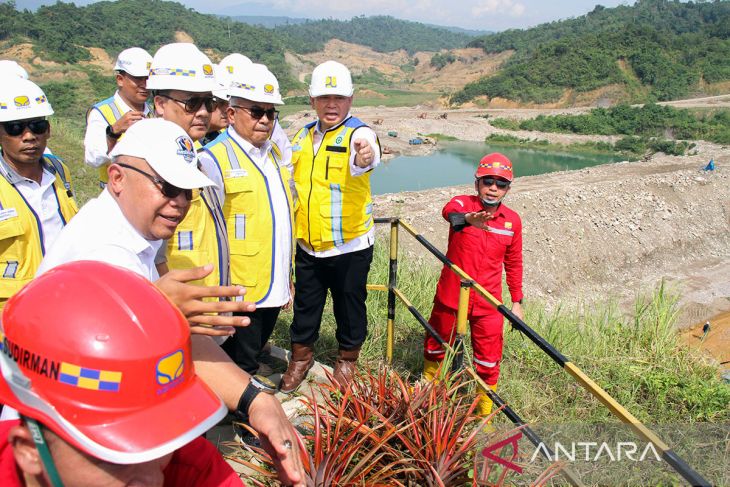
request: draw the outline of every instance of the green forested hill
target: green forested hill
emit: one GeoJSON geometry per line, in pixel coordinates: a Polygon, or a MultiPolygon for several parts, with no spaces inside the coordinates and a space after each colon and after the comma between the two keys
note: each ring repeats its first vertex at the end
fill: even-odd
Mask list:
{"type": "Polygon", "coordinates": [[[190,35],[201,49],[212,49],[221,53],[242,52],[253,59],[267,64],[277,76],[284,89],[292,87],[296,82],[292,79],[284,60],[285,46],[281,37],[274,32],[266,29],[198,13],[177,3],[157,0],[122,0],[115,2],[101,2],[82,7],[60,2],[54,5],[40,7],[35,13],[15,10],[13,2],[0,4],[0,40],[14,39],[18,41],[30,39],[43,58],[68,63],[89,59],[89,52],[83,47],[103,47],[112,57],[128,46],[140,46],[153,53],[160,45],[174,41],[176,31],[182,31],[190,35]]]}
{"type": "Polygon", "coordinates": [[[590,13],[579,18],[545,24],[528,30],[511,30],[474,39],[469,46],[482,48],[488,52],[517,51],[508,63],[494,76],[471,83],[452,97],[452,102],[461,103],[481,95],[500,97],[527,102],[547,102],[557,100],[567,88],[584,92],[614,83],[623,84],[628,93],[634,93],[635,101],[676,99],[686,96],[699,89],[702,83],[714,83],[730,80],[730,2],[721,0],[699,3],[662,0],[638,0],[634,7],[622,6],[611,9],[598,6],[590,13]]]}
{"type": "Polygon", "coordinates": [[[326,42],[334,38],[347,42],[368,46],[379,52],[389,52],[403,49],[412,54],[419,51],[435,51],[463,47],[474,37],[467,34],[414,22],[404,21],[388,16],[377,16],[369,17],[359,16],[347,21],[329,19],[276,27],[276,31],[286,36],[292,49],[300,53],[320,51],[326,42]]]}

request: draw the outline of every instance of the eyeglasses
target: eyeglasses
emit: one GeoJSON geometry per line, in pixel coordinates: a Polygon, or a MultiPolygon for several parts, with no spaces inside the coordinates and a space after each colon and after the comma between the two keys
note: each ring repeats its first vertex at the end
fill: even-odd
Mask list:
{"type": "Polygon", "coordinates": [[[42,119],[43,120],[19,121],[2,122],[2,124],[6,133],[13,137],[21,135],[27,127],[33,134],[40,135],[45,134],[49,129],[50,125],[48,120],[42,119]]]}
{"type": "Polygon", "coordinates": [[[177,187],[166,181],[158,178],[144,171],[130,165],[123,163],[114,163],[117,165],[137,172],[143,175],[152,181],[160,190],[163,195],[168,198],[173,199],[180,195],[182,193],[184,193],[187,200],[190,201],[199,195],[200,191],[199,189],[185,189],[177,187]]]}
{"type": "Polygon", "coordinates": [[[195,96],[186,100],[182,100],[163,94],[159,94],[158,96],[164,97],[182,104],[186,112],[191,113],[196,113],[204,104],[207,111],[211,114],[216,109],[218,104],[217,104],[213,96],[195,96]]]}
{"type": "Polygon", "coordinates": [[[262,118],[265,114],[269,120],[274,120],[278,117],[279,111],[274,108],[266,109],[257,106],[249,107],[240,106],[234,105],[230,105],[230,107],[235,109],[238,108],[242,109],[248,112],[252,118],[258,120],[262,118]]]}
{"type": "Polygon", "coordinates": [[[506,180],[489,177],[483,177],[479,179],[485,186],[489,187],[496,184],[499,189],[504,189],[510,186],[511,182],[506,180]]]}

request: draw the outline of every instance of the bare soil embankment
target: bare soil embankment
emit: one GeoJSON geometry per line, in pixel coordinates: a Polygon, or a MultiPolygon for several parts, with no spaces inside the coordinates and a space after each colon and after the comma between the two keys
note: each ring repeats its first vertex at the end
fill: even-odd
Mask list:
{"type": "MultiPolygon", "coordinates": [[[[528,297],[552,303],[559,301],[571,303],[610,299],[625,301],[654,286],[663,278],[678,288],[685,309],[681,324],[689,324],[730,308],[730,149],[700,142],[698,155],[686,157],[655,156],[650,161],[612,164],[580,170],[517,178],[505,203],[520,213],[524,227],[525,289],[528,297]],[[710,157],[714,157],[718,167],[713,173],[700,170],[710,157]]],[[[379,196],[375,198],[375,213],[379,216],[399,216],[411,223],[439,248],[445,250],[448,227],[439,214],[444,203],[454,195],[473,193],[473,185],[468,185],[379,196]]],[[[424,254],[407,236],[402,239],[411,252],[424,254]]]]}

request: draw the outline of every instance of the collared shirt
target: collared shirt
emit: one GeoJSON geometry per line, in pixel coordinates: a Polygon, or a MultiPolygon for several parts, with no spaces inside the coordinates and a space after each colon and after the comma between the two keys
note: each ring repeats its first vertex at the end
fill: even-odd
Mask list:
{"type": "Polygon", "coordinates": [[[162,244],[161,240],[148,241],[127,220],[118,204],[108,190],[104,190],[98,197],[87,202],[61,232],[55,244],[46,254],[38,270],[38,275],[64,263],[81,260],[94,260],[116,265],[134,271],[152,282],[160,278],[155,266],[154,259],[157,251],[162,244]]]}
{"type": "MultiPolygon", "coordinates": [[[[353,177],[357,177],[370,171],[379,165],[380,161],[380,150],[378,146],[375,132],[370,127],[360,127],[353,131],[350,147],[350,172],[353,177]],[[368,141],[373,151],[373,160],[371,164],[365,167],[361,167],[355,164],[356,152],[354,141],[357,139],[364,139],[368,141]]],[[[367,233],[351,240],[342,245],[323,251],[315,251],[307,246],[303,240],[299,239],[298,244],[300,248],[309,254],[315,257],[322,258],[345,254],[365,249],[373,245],[375,240],[375,229],[374,225],[367,233]]],[[[326,132],[334,130],[352,115],[348,113],[341,123],[325,131],[322,131],[319,122],[315,125],[313,135],[313,150],[316,155],[326,132]]]]}
{"type": "MultiPolygon", "coordinates": [[[[267,140],[261,148],[257,148],[240,136],[232,126],[226,130],[232,139],[244,150],[263,175],[268,184],[269,194],[272,204],[274,223],[274,241],[273,278],[271,290],[267,297],[256,306],[261,308],[282,306],[290,300],[290,277],[291,267],[292,231],[286,193],[282,184],[281,177],[278,169],[270,159],[271,143],[267,140]]],[[[217,192],[222,206],[225,201],[225,194],[221,170],[208,152],[204,152],[198,155],[201,163],[214,182],[218,185],[217,192]],[[215,167],[215,170],[208,171],[208,167],[215,167]]],[[[290,184],[287,180],[283,184],[290,184]]]]}
{"type": "Polygon", "coordinates": [[[14,185],[40,220],[42,229],[43,245],[45,249],[50,249],[58,237],[64,225],[55,191],[53,185],[56,178],[55,174],[44,165],[40,184],[33,180],[20,175],[3,159],[0,152],[0,171],[10,184],[14,185]]]}
{"type": "MultiPolygon", "coordinates": [[[[93,167],[99,167],[110,161],[108,154],[109,153],[106,132],[107,122],[98,110],[93,109],[89,112],[84,140],[85,154],[85,163],[93,167]]],[[[117,90],[114,95],[114,100],[123,116],[133,109],[122,99],[117,90]]],[[[145,117],[149,116],[150,107],[146,103],[143,112],[145,117]]]]}

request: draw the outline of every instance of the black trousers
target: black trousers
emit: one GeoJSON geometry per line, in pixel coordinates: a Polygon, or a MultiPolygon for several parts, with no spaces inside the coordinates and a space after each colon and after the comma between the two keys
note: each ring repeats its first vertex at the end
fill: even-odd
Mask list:
{"type": "Polygon", "coordinates": [[[366,290],[367,278],[373,255],[373,245],[368,248],[358,251],[326,258],[315,258],[297,246],[295,260],[295,280],[294,317],[290,328],[291,342],[310,345],[318,339],[322,316],[328,289],[331,293],[336,324],[336,338],[341,349],[349,350],[362,346],[367,335],[366,290]]]}
{"type": "Polygon", "coordinates": [[[258,357],[273,332],[281,308],[276,306],[271,308],[260,308],[250,313],[236,313],[237,316],[248,316],[251,320],[251,324],[246,327],[236,327],[235,334],[223,343],[222,348],[237,365],[250,374],[255,374],[258,368],[258,357]]]}

